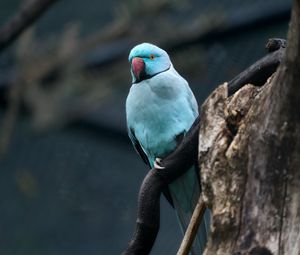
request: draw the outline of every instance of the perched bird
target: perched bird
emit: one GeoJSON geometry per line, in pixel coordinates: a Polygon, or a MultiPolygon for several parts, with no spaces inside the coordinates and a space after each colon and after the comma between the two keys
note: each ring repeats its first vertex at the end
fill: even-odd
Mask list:
{"type": "MultiPolygon", "coordinates": [[[[130,52],[129,59],[131,66],[132,84],[126,102],[126,113],[128,133],[131,140],[136,150],[146,164],[151,168],[154,166],[160,168],[160,159],[165,157],[173,151],[186,133],[190,128],[198,115],[198,106],[194,96],[186,80],[178,74],[174,68],[168,55],[164,50],[152,44],[147,43],[143,43],[134,47],[130,52]]],[[[200,194],[200,189],[199,174],[197,168],[193,167],[182,176],[169,185],[167,190],[164,191],[164,195],[173,207],[174,207],[181,226],[182,232],[185,232],[200,194]]],[[[205,247],[209,228],[210,215],[207,211],[199,228],[199,230],[191,251],[193,255],[201,255],[205,247]]]]}

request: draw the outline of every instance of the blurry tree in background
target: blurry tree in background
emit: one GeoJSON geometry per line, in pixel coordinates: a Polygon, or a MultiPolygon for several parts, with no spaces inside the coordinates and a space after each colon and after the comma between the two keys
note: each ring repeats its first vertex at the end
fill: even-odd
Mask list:
{"type": "MultiPolygon", "coordinates": [[[[23,33],[13,45],[3,51],[0,56],[0,168],[0,229],[0,254],[100,254],[120,254],[131,234],[135,217],[137,192],[146,169],[139,161],[132,148],[126,134],[124,106],[130,83],[129,67],[127,61],[128,52],[135,44],[146,41],[157,44],[169,52],[174,65],[189,82],[200,104],[216,85],[231,78],[264,54],[263,45],[268,37],[286,37],[291,2],[286,0],[246,1],[231,0],[219,1],[170,0],[158,1],[135,0],[117,1],[101,1],[91,0],[83,4],[80,0],[59,1],[51,6],[37,22],[23,33]]],[[[152,254],[174,254],[181,238],[173,211],[162,201],[162,227],[152,254]]],[[[0,2],[0,24],[4,25],[17,11],[20,5],[29,1],[7,1],[0,2]]]]}

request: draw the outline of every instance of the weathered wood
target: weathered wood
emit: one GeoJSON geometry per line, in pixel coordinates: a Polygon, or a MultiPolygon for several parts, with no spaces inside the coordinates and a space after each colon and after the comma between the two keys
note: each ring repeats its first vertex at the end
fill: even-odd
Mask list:
{"type": "Polygon", "coordinates": [[[204,200],[212,209],[212,229],[205,255],[228,254],[281,254],[296,255],[300,254],[300,110],[300,0],[294,0],[292,19],[289,30],[288,45],[286,55],[276,74],[260,89],[249,85],[244,87],[232,97],[227,99],[226,85],[221,86],[208,98],[202,108],[202,118],[199,136],[199,161],[200,165],[204,200]]]}

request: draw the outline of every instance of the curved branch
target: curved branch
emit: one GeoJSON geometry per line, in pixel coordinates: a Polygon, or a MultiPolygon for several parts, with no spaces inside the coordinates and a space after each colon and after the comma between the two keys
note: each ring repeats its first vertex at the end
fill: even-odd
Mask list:
{"type": "Polygon", "coordinates": [[[266,45],[266,48],[270,53],[252,65],[244,71],[238,75],[228,83],[228,91],[229,95],[232,95],[244,85],[247,84],[252,84],[257,86],[261,86],[265,84],[266,80],[275,72],[278,66],[282,60],[285,52],[286,45],[286,41],[282,39],[277,39],[269,39],[266,45]]]}

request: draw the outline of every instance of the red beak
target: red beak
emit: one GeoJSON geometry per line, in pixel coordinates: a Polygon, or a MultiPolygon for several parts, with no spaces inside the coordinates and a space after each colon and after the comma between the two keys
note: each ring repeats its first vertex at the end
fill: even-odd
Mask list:
{"type": "Polygon", "coordinates": [[[136,57],[132,59],[131,67],[132,65],[132,71],[135,77],[137,82],[141,80],[142,76],[142,75],[144,72],[145,63],[144,62],[142,58],[136,57]]]}

